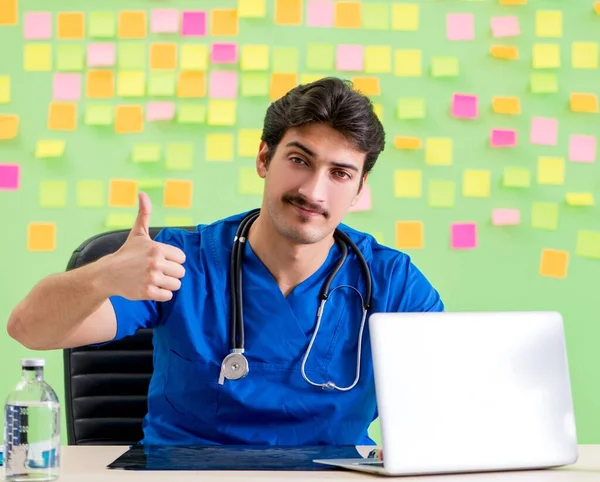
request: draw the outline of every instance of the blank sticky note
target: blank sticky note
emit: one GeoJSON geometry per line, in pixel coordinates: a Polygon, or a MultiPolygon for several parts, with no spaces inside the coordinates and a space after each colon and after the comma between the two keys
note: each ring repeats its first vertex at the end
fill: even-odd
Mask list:
{"type": "Polygon", "coordinates": [[[85,14],[82,12],[61,12],[57,14],[57,38],[60,40],[80,40],[84,38],[85,26],[85,14]]]}
{"type": "Polygon", "coordinates": [[[268,70],[270,64],[269,59],[269,45],[263,44],[246,44],[241,46],[241,57],[240,66],[243,71],[264,71],[268,70]]]}
{"type": "Polygon", "coordinates": [[[71,131],[76,129],[77,125],[77,104],[69,102],[50,102],[47,126],[48,130],[67,131],[71,131]]]}
{"type": "Polygon", "coordinates": [[[192,71],[206,71],[208,68],[208,46],[200,44],[191,44],[188,43],[180,45],[180,69],[192,71]]]}
{"type": "Polygon", "coordinates": [[[0,190],[18,190],[20,185],[20,164],[0,164],[0,190]]]}
{"type": "Polygon", "coordinates": [[[79,100],[81,97],[81,74],[77,73],[55,73],[53,79],[53,89],[52,98],[56,100],[79,100]]]}
{"type": "Polygon", "coordinates": [[[146,120],[151,121],[161,121],[170,120],[174,118],[175,114],[175,104],[172,102],[148,102],[146,108],[146,120]]]}
{"type": "Polygon", "coordinates": [[[243,157],[255,158],[257,156],[261,140],[262,130],[258,129],[240,129],[238,133],[238,156],[243,157]]]}
{"type": "Polygon", "coordinates": [[[447,15],[446,22],[447,39],[453,41],[468,41],[474,39],[474,18],[473,14],[467,13],[452,13],[447,15]]]}
{"type": "Polygon", "coordinates": [[[492,209],[492,224],[495,226],[499,226],[520,225],[520,209],[504,209],[500,208],[498,209],[492,209]]]}
{"type": "Polygon", "coordinates": [[[150,70],[174,70],[177,65],[177,44],[173,43],[152,43],[150,46],[150,70]]]}
{"type": "Polygon", "coordinates": [[[116,18],[114,12],[110,12],[94,11],[89,14],[88,19],[89,23],[88,28],[88,35],[93,38],[113,38],[116,34],[116,18]]]}
{"type": "Polygon", "coordinates": [[[596,14],[600,16],[600,1],[595,1],[594,4],[594,10],[596,14]]]}
{"type": "Polygon", "coordinates": [[[390,73],[392,70],[392,51],[391,46],[365,46],[364,53],[365,58],[364,63],[364,71],[367,73],[390,73]]]}
{"type": "Polygon", "coordinates": [[[336,70],[343,71],[362,71],[364,64],[364,49],[362,45],[351,45],[341,44],[337,46],[336,61],[336,70]]]}
{"type": "Polygon", "coordinates": [[[179,103],[177,110],[177,122],[183,124],[205,124],[207,115],[207,110],[205,105],[201,105],[188,103],[179,103]]]}
{"type": "Polygon", "coordinates": [[[530,135],[530,140],[531,144],[545,145],[549,145],[553,146],[557,144],[558,134],[558,119],[552,118],[533,117],[531,122],[530,135]]]}
{"type": "Polygon", "coordinates": [[[383,30],[381,31],[389,30],[390,26],[390,9],[388,4],[384,3],[363,3],[362,8],[362,28],[366,30],[383,30]]]}
{"type": "Polygon", "coordinates": [[[161,152],[161,148],[160,144],[156,143],[136,143],[133,147],[131,157],[132,162],[139,163],[152,162],[156,162],[160,160],[161,152]]]}
{"type": "Polygon", "coordinates": [[[206,78],[204,72],[180,71],[178,79],[177,93],[178,97],[185,98],[200,98],[206,96],[206,78]]]}
{"type": "Polygon", "coordinates": [[[264,190],[264,180],[258,174],[255,168],[245,167],[239,168],[238,187],[238,192],[242,195],[262,195],[264,190]]]}
{"type": "Polygon", "coordinates": [[[170,33],[177,33],[179,30],[179,9],[169,8],[167,9],[153,9],[151,14],[150,27],[150,32],[159,34],[170,33]]]}
{"type": "Polygon", "coordinates": [[[25,39],[29,40],[50,39],[52,36],[52,14],[49,12],[25,12],[23,18],[24,25],[23,26],[23,35],[25,39]]]}
{"type": "MultiPolygon", "coordinates": [[[[277,25],[301,25],[303,17],[303,0],[275,0],[275,6],[274,23],[277,25]]],[[[326,8],[320,8],[319,13],[327,14],[326,8]]]]}
{"type": "Polygon", "coordinates": [[[194,159],[194,145],[186,143],[170,143],[166,145],[165,158],[165,166],[167,170],[185,171],[193,169],[194,159]]]}
{"type": "Polygon", "coordinates": [[[120,11],[118,19],[118,36],[122,39],[142,39],[146,37],[147,33],[147,26],[146,11],[120,11]]]}
{"type": "Polygon", "coordinates": [[[579,230],[577,234],[575,251],[578,256],[596,259],[600,259],[600,232],[587,230],[579,230]]]}
{"type": "Polygon", "coordinates": [[[114,179],[109,182],[109,207],[135,207],[137,204],[137,199],[138,189],[137,182],[132,180],[114,179]]]}
{"type": "Polygon", "coordinates": [[[104,227],[109,230],[118,229],[131,229],[131,228],[135,221],[135,214],[131,213],[117,212],[109,212],[104,222],[104,227]]]}
{"type": "Polygon", "coordinates": [[[434,208],[453,208],[455,201],[455,193],[456,189],[454,181],[442,180],[430,180],[428,184],[428,206],[434,208]]]}
{"type": "Polygon", "coordinates": [[[425,145],[425,162],[429,165],[451,165],[453,160],[453,142],[451,138],[427,138],[425,145]]]}
{"type": "Polygon", "coordinates": [[[13,139],[17,136],[19,125],[19,116],[10,114],[0,114],[0,140],[8,140],[13,139]]]}
{"type": "Polygon", "coordinates": [[[540,262],[539,273],[541,276],[560,279],[564,279],[567,275],[569,259],[569,254],[567,251],[551,249],[542,249],[540,262]]]}
{"type": "Polygon", "coordinates": [[[571,206],[593,206],[595,203],[594,199],[593,194],[588,192],[589,193],[567,193],[565,197],[566,203],[571,206]]]}
{"type": "Polygon", "coordinates": [[[538,69],[550,69],[559,68],[561,64],[560,53],[560,48],[559,44],[543,44],[537,43],[533,45],[533,68],[538,69]]]}
{"type": "Polygon", "coordinates": [[[143,107],[140,105],[120,105],[116,107],[115,114],[115,132],[122,134],[139,133],[143,132],[143,118],[144,120],[143,107]]]}
{"type": "Polygon", "coordinates": [[[391,26],[392,30],[409,31],[417,31],[419,27],[419,7],[418,3],[392,3],[392,19],[391,26]]]}
{"type": "Polygon", "coordinates": [[[216,42],[212,44],[211,51],[211,62],[215,64],[228,64],[237,63],[238,59],[238,46],[234,43],[216,42]]]}
{"type": "Polygon", "coordinates": [[[492,129],[490,135],[490,147],[513,147],[517,145],[517,131],[510,129],[492,129]]]}
{"type": "Polygon", "coordinates": [[[573,42],[571,49],[571,61],[573,69],[597,69],[599,64],[598,60],[599,56],[598,42],[573,42]]]}
{"type": "MultiPolygon", "coordinates": [[[[331,0],[308,0],[306,18],[306,25],[310,27],[333,27],[335,15],[335,3],[331,0]]],[[[281,8],[284,8],[283,4],[286,2],[281,2],[281,8]]],[[[296,3],[292,6],[296,7],[296,3]]]]}
{"type": "Polygon", "coordinates": [[[272,71],[279,73],[297,73],[299,69],[299,52],[297,48],[279,47],[273,47],[273,58],[272,71]]]}
{"type": "Polygon", "coordinates": [[[396,224],[395,234],[396,248],[400,250],[411,249],[422,249],[424,245],[423,222],[421,221],[397,221],[396,224]]]}
{"type": "Polygon", "coordinates": [[[108,70],[91,70],[87,72],[86,81],[86,97],[96,99],[100,98],[103,99],[107,99],[113,97],[115,88],[114,75],[112,71],[108,70]]]}
{"type": "Polygon", "coordinates": [[[536,18],[535,29],[537,37],[548,38],[560,38],[563,34],[563,16],[561,11],[557,10],[538,10],[536,13],[536,18]]]}
{"type": "Polygon", "coordinates": [[[333,44],[313,43],[309,43],[307,47],[306,60],[306,67],[308,70],[325,71],[334,70],[335,52],[333,44]]]}
{"type": "Polygon", "coordinates": [[[506,60],[515,60],[519,59],[519,54],[518,47],[514,46],[502,45],[492,45],[490,48],[490,55],[495,58],[506,60]]]}
{"type": "Polygon", "coordinates": [[[27,249],[30,251],[40,251],[44,252],[49,251],[54,251],[56,248],[56,227],[55,223],[41,222],[30,222],[27,227],[27,249]]]}
{"type": "Polygon", "coordinates": [[[175,73],[167,71],[151,71],[149,75],[148,89],[148,95],[153,96],[165,96],[170,97],[175,95],[176,89],[175,73]]]}
{"type": "Polygon", "coordinates": [[[510,37],[519,36],[521,32],[520,30],[519,19],[517,16],[504,16],[500,17],[492,17],[491,22],[491,28],[493,37],[498,38],[510,37]]]}
{"type": "Polygon", "coordinates": [[[50,44],[25,43],[24,48],[24,52],[23,67],[26,72],[35,72],[50,71],[52,67],[52,49],[50,44]]]}
{"type": "Polygon", "coordinates": [[[10,76],[6,75],[0,75],[0,104],[10,103],[11,99],[11,81],[10,76]]]}
{"type": "Polygon", "coordinates": [[[85,105],[84,122],[87,125],[112,125],[114,118],[114,114],[112,106],[109,104],[89,104],[89,103],[85,105]]]}
{"type": "Polygon", "coordinates": [[[547,74],[535,73],[530,75],[530,84],[531,92],[538,94],[553,93],[558,92],[558,82],[556,74],[547,74]]]}
{"type": "Polygon", "coordinates": [[[118,73],[117,88],[117,95],[123,97],[141,97],[146,95],[146,73],[142,71],[121,71],[118,73]]]}
{"type": "Polygon", "coordinates": [[[422,194],[422,174],[420,170],[396,170],[394,173],[394,196],[401,198],[420,198],[422,194]]]}
{"type": "Polygon", "coordinates": [[[523,5],[527,4],[527,0],[499,0],[498,4],[499,3],[501,5],[523,5]]]}
{"type": "Polygon", "coordinates": [[[459,75],[459,62],[457,57],[441,56],[432,57],[431,72],[432,77],[438,77],[442,78],[447,77],[455,77],[459,75]]]}
{"type": "Polygon", "coordinates": [[[0,26],[12,26],[17,25],[18,21],[19,14],[18,5],[18,0],[2,0],[0,3],[0,26]]]}
{"type": "Polygon", "coordinates": [[[596,95],[591,93],[571,93],[570,98],[570,107],[571,111],[575,112],[590,113],[598,113],[598,100],[596,95]]]}
{"type": "Polygon", "coordinates": [[[378,76],[374,76],[370,77],[360,76],[362,77],[354,77],[351,79],[353,87],[353,89],[361,93],[366,96],[377,96],[381,94],[380,80],[378,76]]]}
{"type": "Polygon", "coordinates": [[[571,135],[569,139],[569,160],[575,162],[594,163],[596,159],[597,142],[595,136],[585,135],[571,135]]]}
{"type": "Polygon", "coordinates": [[[516,115],[521,113],[521,109],[520,100],[518,97],[514,97],[494,96],[492,100],[492,106],[494,112],[499,114],[516,115]]]}
{"type": "Polygon", "coordinates": [[[402,77],[417,77],[421,76],[422,70],[422,57],[421,50],[401,49],[395,51],[395,75],[402,77]]]}
{"type": "Polygon", "coordinates": [[[421,139],[417,137],[401,136],[395,136],[394,139],[394,148],[399,149],[413,150],[422,148],[422,143],[421,139]]]}
{"type": "Polygon", "coordinates": [[[548,157],[542,156],[538,158],[537,171],[537,180],[538,184],[549,185],[563,185],[565,180],[565,163],[563,158],[555,157],[548,157]]]}
{"type": "Polygon", "coordinates": [[[491,174],[489,170],[481,170],[467,169],[463,171],[462,194],[464,197],[477,198],[485,198],[490,196],[491,174]]]}
{"type": "Polygon", "coordinates": [[[59,71],[80,71],[84,69],[84,49],[82,45],[78,44],[70,44],[66,43],[64,44],[58,44],[56,50],[56,69],[59,71]]]}
{"type": "Polygon", "coordinates": [[[206,36],[206,11],[184,11],[182,14],[182,30],[181,34],[185,37],[194,36],[206,36]]]}
{"type": "Polygon", "coordinates": [[[334,27],[342,29],[357,29],[361,28],[362,21],[361,18],[361,3],[357,1],[337,1],[335,4],[335,8],[334,27]]]}
{"type": "Polygon", "coordinates": [[[238,18],[236,9],[215,8],[211,10],[211,32],[212,36],[238,36],[238,18]]]}
{"type": "Polygon", "coordinates": [[[116,61],[116,51],[114,43],[92,43],[87,46],[87,63],[88,67],[105,67],[114,66],[116,61]]]}
{"type": "Polygon", "coordinates": [[[103,207],[105,204],[105,183],[100,180],[78,180],[76,187],[76,203],[78,207],[89,208],[94,208],[103,207]]]}
{"type": "Polygon", "coordinates": [[[238,6],[237,4],[238,13],[239,18],[260,18],[266,16],[266,0],[238,0],[238,6]]]}
{"type": "Polygon", "coordinates": [[[234,140],[232,134],[206,134],[206,161],[232,161],[234,153],[234,140]]]}
{"type": "Polygon", "coordinates": [[[451,115],[456,118],[473,119],[478,118],[478,98],[476,95],[462,94],[453,94],[451,109],[451,115]]]}
{"type": "Polygon", "coordinates": [[[361,212],[368,211],[372,210],[372,198],[370,186],[368,184],[364,184],[361,191],[358,196],[356,200],[354,205],[349,208],[349,212],[361,212]]]}
{"type": "Polygon", "coordinates": [[[297,74],[283,73],[272,73],[270,77],[271,78],[270,85],[269,94],[269,98],[272,102],[282,97],[298,85],[297,74]]]}
{"type": "Polygon", "coordinates": [[[118,65],[120,69],[131,70],[145,70],[146,66],[146,52],[147,46],[141,42],[118,42],[118,65]]]}
{"type": "Polygon", "coordinates": [[[172,208],[189,209],[192,207],[193,195],[193,185],[192,181],[186,180],[167,179],[165,182],[163,200],[163,206],[167,208],[172,208]]]}
{"type": "Polygon", "coordinates": [[[421,98],[402,98],[398,100],[397,107],[397,115],[398,119],[420,119],[424,118],[426,114],[425,99],[421,98]]]}
{"type": "Polygon", "coordinates": [[[477,225],[474,223],[468,222],[470,223],[453,223],[451,226],[451,248],[455,250],[473,249],[477,247],[477,225]]]}
{"type": "Polygon", "coordinates": [[[235,125],[236,121],[236,102],[232,100],[224,100],[210,99],[208,103],[208,124],[215,126],[224,126],[235,125]]]}
{"type": "Polygon", "coordinates": [[[523,167],[505,166],[503,174],[503,185],[506,187],[510,187],[521,188],[530,187],[531,181],[531,177],[529,169],[523,167]]]}
{"type": "Polygon", "coordinates": [[[165,225],[172,227],[185,227],[194,225],[193,217],[189,216],[165,216],[165,225]]]}
{"type": "Polygon", "coordinates": [[[48,180],[40,181],[39,188],[39,205],[43,208],[61,208],[67,205],[67,181],[48,180]]]}
{"type": "Polygon", "coordinates": [[[35,156],[38,158],[51,158],[60,157],[64,154],[65,148],[65,141],[59,140],[40,140],[36,142],[36,147],[35,156]]]}
{"type": "Polygon", "coordinates": [[[554,203],[550,203],[536,202],[538,203],[533,203],[531,213],[531,227],[537,229],[552,230],[556,230],[558,226],[558,205],[554,203]]]}

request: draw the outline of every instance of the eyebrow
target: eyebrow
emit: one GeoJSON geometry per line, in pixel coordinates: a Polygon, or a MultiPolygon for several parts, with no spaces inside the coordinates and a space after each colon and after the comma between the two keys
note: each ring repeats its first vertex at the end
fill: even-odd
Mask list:
{"type": "MultiPolygon", "coordinates": [[[[294,147],[298,148],[303,151],[308,155],[312,157],[317,157],[315,153],[310,149],[306,146],[300,142],[296,141],[291,141],[286,144],[286,147],[294,147]]],[[[331,161],[329,164],[336,167],[349,169],[354,171],[359,172],[358,168],[352,164],[334,161],[331,161]]]]}

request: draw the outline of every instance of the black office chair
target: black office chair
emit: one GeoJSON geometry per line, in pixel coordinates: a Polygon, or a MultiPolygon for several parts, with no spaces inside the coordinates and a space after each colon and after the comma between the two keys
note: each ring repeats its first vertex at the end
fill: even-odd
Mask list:
{"type": "MultiPolygon", "coordinates": [[[[88,346],[64,350],[65,401],[68,445],[132,445],[143,438],[142,421],[147,412],[147,396],[150,379],[153,372],[153,346],[151,329],[142,329],[135,334],[121,340],[95,347],[88,346]]],[[[130,230],[118,230],[97,235],[83,242],[73,253],[67,265],[67,271],[80,267],[118,250],[125,241],[130,230]]],[[[150,235],[153,239],[162,228],[150,228],[150,235]]],[[[182,229],[194,230],[195,226],[182,229]]]]}

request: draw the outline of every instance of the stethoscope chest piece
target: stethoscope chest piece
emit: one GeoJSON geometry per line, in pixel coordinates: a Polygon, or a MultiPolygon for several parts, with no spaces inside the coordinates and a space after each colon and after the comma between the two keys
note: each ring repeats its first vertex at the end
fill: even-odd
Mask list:
{"type": "Polygon", "coordinates": [[[249,371],[249,366],[246,357],[241,353],[237,353],[233,352],[225,357],[222,362],[219,380],[219,384],[223,385],[225,379],[232,380],[238,380],[246,376],[249,371]]]}

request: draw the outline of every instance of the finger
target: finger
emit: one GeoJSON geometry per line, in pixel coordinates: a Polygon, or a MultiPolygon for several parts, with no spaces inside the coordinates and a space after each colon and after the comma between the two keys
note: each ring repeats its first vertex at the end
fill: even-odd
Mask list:
{"type": "Polygon", "coordinates": [[[156,286],[163,289],[171,291],[176,291],[180,289],[181,285],[181,281],[177,278],[163,275],[159,277],[157,281],[156,286]]]}
{"type": "Polygon", "coordinates": [[[145,236],[150,237],[149,232],[150,217],[152,211],[152,207],[150,199],[145,192],[139,192],[138,196],[139,204],[138,213],[134,224],[130,233],[130,236],[145,236]]]}
{"type": "Polygon", "coordinates": [[[167,260],[182,264],[185,262],[186,256],[184,252],[180,249],[174,246],[163,243],[158,242],[156,243],[160,245],[162,254],[167,260]]]}
{"type": "Polygon", "coordinates": [[[168,301],[172,299],[173,295],[172,291],[171,291],[154,286],[150,288],[148,295],[150,300],[159,301],[168,301]]]}
{"type": "Polygon", "coordinates": [[[162,272],[167,276],[178,278],[183,278],[185,274],[185,268],[181,264],[171,261],[165,261],[162,267],[162,272]]]}

